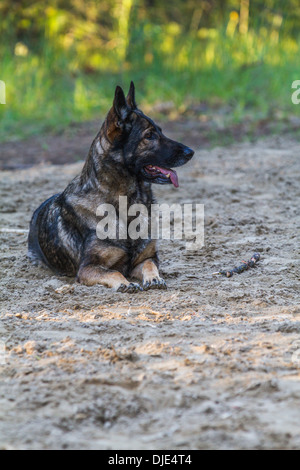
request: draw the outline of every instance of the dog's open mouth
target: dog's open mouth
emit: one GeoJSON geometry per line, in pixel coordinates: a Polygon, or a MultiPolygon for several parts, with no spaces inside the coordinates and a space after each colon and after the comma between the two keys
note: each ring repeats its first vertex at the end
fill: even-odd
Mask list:
{"type": "Polygon", "coordinates": [[[153,182],[161,184],[169,183],[174,185],[175,187],[179,186],[177,173],[175,171],[168,168],[163,168],[156,166],[148,165],[143,168],[147,176],[149,176],[152,180],[153,178],[153,182]]]}

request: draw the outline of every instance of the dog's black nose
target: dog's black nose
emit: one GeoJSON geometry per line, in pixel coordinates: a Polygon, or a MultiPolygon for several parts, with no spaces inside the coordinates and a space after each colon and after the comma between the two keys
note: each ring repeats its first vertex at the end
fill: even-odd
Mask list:
{"type": "Polygon", "coordinates": [[[194,154],[194,152],[191,148],[187,147],[186,148],[184,151],[184,154],[187,159],[191,159],[194,154]]]}

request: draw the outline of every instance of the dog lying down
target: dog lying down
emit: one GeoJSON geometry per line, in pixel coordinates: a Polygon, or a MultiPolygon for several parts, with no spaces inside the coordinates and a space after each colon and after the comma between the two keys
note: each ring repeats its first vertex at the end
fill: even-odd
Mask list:
{"type": "Polygon", "coordinates": [[[152,288],[166,289],[166,282],[160,277],[157,244],[150,236],[146,239],[132,239],[127,236],[99,239],[96,229],[99,219],[96,213],[99,205],[110,204],[116,209],[116,224],[121,227],[121,215],[118,208],[120,196],[127,196],[127,205],[142,204],[148,209],[148,215],[154,200],[151,187],[152,183],[161,184],[172,184],[178,188],[178,180],[176,172],[170,168],[182,166],[192,158],[194,151],[188,147],[164,136],[160,127],[137,107],[135,100],[135,89],[132,81],[126,99],[122,88],[116,87],[113,104],[99,132],[93,142],[81,173],[66,188],[63,192],[54,195],[41,204],[32,216],[28,241],[28,256],[32,261],[46,265],[59,275],[75,276],[79,282],[88,285],[101,284],[121,292],[135,292],[152,288]]]}

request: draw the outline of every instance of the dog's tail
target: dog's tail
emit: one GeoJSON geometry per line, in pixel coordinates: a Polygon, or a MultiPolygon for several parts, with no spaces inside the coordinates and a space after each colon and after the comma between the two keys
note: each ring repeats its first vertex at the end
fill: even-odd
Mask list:
{"type": "Polygon", "coordinates": [[[28,239],[28,251],[27,256],[33,263],[37,265],[41,263],[52,269],[41,248],[39,242],[39,228],[38,219],[46,208],[59,194],[56,194],[45,201],[37,208],[33,214],[32,218],[30,222],[29,232],[28,239]]]}

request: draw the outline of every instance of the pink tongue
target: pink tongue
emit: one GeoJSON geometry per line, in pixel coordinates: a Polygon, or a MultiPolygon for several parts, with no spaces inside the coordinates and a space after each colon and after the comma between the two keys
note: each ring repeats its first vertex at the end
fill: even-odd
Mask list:
{"type": "Polygon", "coordinates": [[[156,166],[157,170],[158,168],[160,172],[165,175],[169,174],[170,176],[171,181],[174,186],[177,187],[179,186],[177,173],[175,171],[168,169],[161,168],[156,166]]]}

